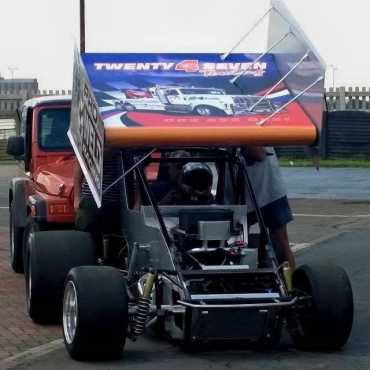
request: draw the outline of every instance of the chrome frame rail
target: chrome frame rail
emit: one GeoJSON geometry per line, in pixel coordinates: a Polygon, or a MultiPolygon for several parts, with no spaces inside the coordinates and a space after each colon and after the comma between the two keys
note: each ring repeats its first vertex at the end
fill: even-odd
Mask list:
{"type": "Polygon", "coordinates": [[[256,123],[256,125],[261,126],[265,124],[266,122],[274,117],[292,103],[295,102],[295,101],[309,90],[318,83],[324,79],[324,77],[322,76],[316,79],[316,80],[295,96],[288,102],[282,106],[273,113],[267,117],[256,123]]]}
{"type": "MultiPolygon", "coordinates": [[[[272,50],[287,38],[288,36],[293,35],[294,35],[291,30],[285,34],[277,41],[266,51],[256,58],[252,63],[253,64],[257,63],[258,62],[272,50]]],[[[236,84],[236,82],[241,76],[245,75],[248,70],[240,72],[238,74],[228,81],[231,82],[229,83],[236,84]]]]}
{"type": "Polygon", "coordinates": [[[228,52],[226,52],[220,56],[221,60],[225,60],[242,42],[246,40],[249,36],[259,25],[264,19],[273,9],[272,6],[269,10],[264,13],[264,15],[259,18],[253,25],[238,41],[228,52]]]}
{"type": "Polygon", "coordinates": [[[258,101],[249,108],[249,111],[251,111],[263,101],[264,101],[269,94],[274,91],[277,86],[278,86],[290,76],[307,58],[310,52],[310,50],[307,50],[307,52],[305,54],[283,77],[266,92],[258,101]]]}
{"type": "Polygon", "coordinates": [[[234,309],[243,308],[265,308],[282,307],[291,306],[298,302],[298,298],[296,297],[286,302],[266,303],[262,303],[240,304],[195,304],[178,300],[177,303],[184,306],[194,308],[206,309],[221,308],[219,309],[228,308],[236,308],[234,309]]]}

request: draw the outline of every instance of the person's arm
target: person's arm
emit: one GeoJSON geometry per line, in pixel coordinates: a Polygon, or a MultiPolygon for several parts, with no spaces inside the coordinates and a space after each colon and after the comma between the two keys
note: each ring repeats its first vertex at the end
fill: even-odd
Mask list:
{"type": "Polygon", "coordinates": [[[259,146],[245,146],[243,152],[244,155],[248,164],[250,163],[259,162],[263,161],[266,158],[267,154],[265,147],[259,146]]]}
{"type": "Polygon", "coordinates": [[[74,207],[75,211],[78,209],[80,200],[81,188],[83,180],[83,174],[81,168],[77,159],[75,161],[73,176],[74,182],[74,207]]]}

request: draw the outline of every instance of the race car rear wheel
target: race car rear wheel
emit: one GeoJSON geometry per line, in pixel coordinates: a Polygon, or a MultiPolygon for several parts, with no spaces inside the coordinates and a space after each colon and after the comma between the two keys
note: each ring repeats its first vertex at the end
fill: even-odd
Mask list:
{"type": "Polygon", "coordinates": [[[65,345],[71,357],[78,360],[115,359],[121,356],[127,335],[128,321],[128,299],[126,281],[119,270],[108,266],[83,266],[72,269],[68,274],[65,285],[63,303],[63,333],[65,345]]]}
{"type": "Polygon", "coordinates": [[[24,228],[18,227],[14,224],[14,214],[15,210],[13,202],[10,207],[9,222],[9,229],[10,251],[10,264],[14,272],[19,273],[24,273],[23,254],[23,238],[24,228]]]}
{"type": "Polygon", "coordinates": [[[297,330],[292,331],[292,338],[297,347],[304,350],[339,350],[347,341],[351,331],[353,319],[353,297],[351,285],[348,277],[345,271],[340,267],[333,265],[303,265],[294,272],[293,279],[293,286],[299,296],[306,296],[307,300],[303,307],[296,312],[296,316],[298,325],[297,330]]]}
{"type": "Polygon", "coordinates": [[[49,231],[33,232],[29,233],[27,240],[27,261],[25,274],[26,282],[26,298],[28,313],[33,320],[38,323],[53,323],[60,322],[61,318],[62,301],[64,282],[69,270],[74,267],[84,265],[95,265],[97,260],[95,244],[90,235],[87,233],[71,230],[64,230],[60,231],[49,231]]]}

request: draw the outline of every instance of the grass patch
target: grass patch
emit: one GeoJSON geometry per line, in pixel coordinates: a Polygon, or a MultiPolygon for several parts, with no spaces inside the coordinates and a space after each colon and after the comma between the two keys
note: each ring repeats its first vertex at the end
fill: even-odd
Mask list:
{"type": "MultiPolygon", "coordinates": [[[[320,167],[343,168],[370,168],[370,158],[359,159],[355,159],[334,159],[320,160],[320,167]]],[[[313,161],[310,159],[285,158],[284,158],[279,158],[280,165],[283,167],[314,167],[313,161]]]]}

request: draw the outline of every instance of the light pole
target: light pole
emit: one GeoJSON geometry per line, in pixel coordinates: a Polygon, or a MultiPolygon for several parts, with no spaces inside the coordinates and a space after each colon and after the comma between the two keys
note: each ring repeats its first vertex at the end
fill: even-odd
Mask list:
{"type": "Polygon", "coordinates": [[[81,53],[85,53],[85,0],[80,0],[80,51],[81,53]]]}
{"type": "Polygon", "coordinates": [[[334,90],[335,86],[335,73],[338,69],[338,67],[336,65],[332,64],[329,65],[329,66],[332,70],[332,87],[334,90]]]}

